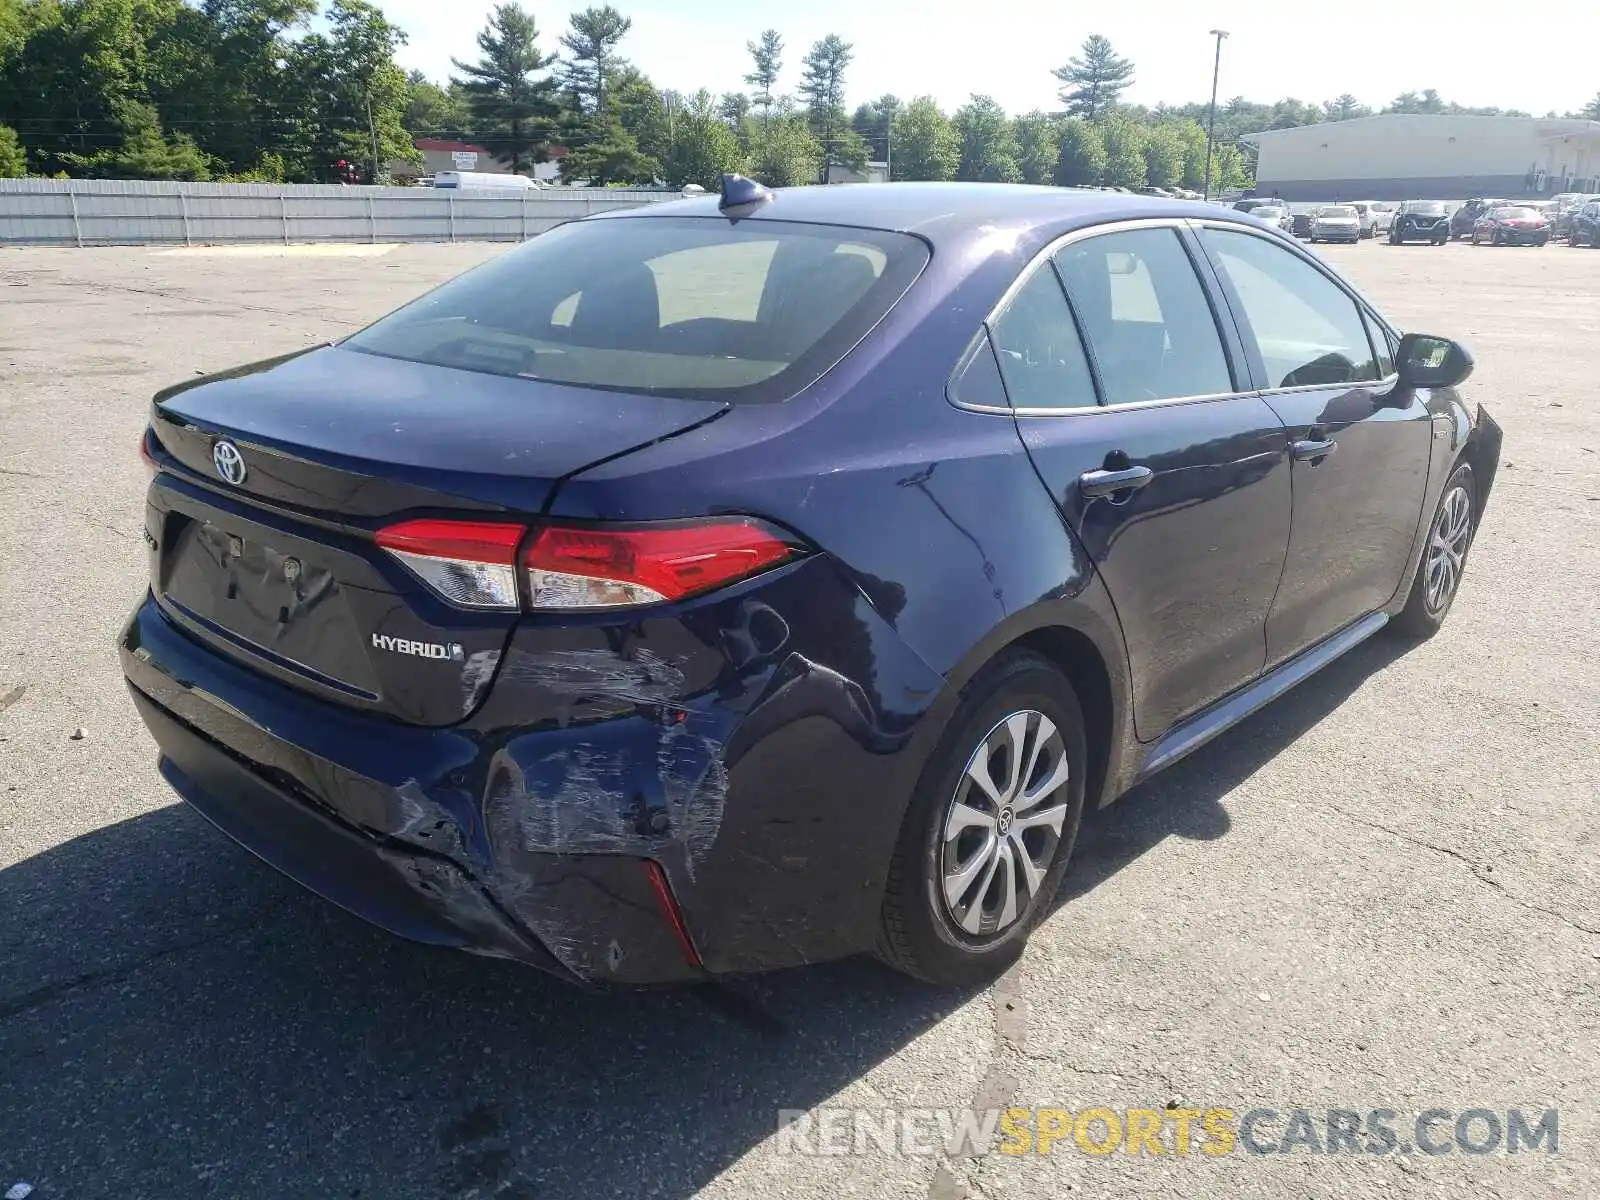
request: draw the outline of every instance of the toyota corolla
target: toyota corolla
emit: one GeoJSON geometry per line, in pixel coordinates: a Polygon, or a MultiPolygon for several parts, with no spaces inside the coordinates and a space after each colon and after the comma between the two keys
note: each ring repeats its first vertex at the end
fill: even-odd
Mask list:
{"type": "Polygon", "coordinates": [[[1156,197],[984,185],[895,185],[777,191],[731,177],[717,194],[574,222],[499,256],[341,342],[180,384],[157,395],[141,448],[152,472],[144,521],[151,583],[121,637],[121,663],[172,788],[230,836],[311,890],[401,936],[529,962],[576,981],[682,982],[872,951],[925,981],[970,982],[1002,970],[1053,906],[1085,807],[1109,803],[1382,629],[1425,637],[1450,611],[1498,463],[1499,427],[1457,391],[1473,363],[1450,339],[1399,331],[1328,265],[1248,215],[1156,197]]]}

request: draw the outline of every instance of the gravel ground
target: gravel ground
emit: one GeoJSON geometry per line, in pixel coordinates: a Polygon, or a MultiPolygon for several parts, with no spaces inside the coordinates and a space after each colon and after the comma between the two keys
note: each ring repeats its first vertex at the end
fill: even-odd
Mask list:
{"type": "Polygon", "coordinates": [[[0,1063],[0,1191],[27,1180],[38,1197],[729,1197],[1390,1196],[1568,1197],[1600,1194],[1600,851],[1594,807],[1600,739],[1600,414],[1594,392],[1600,251],[1362,246],[1327,251],[1402,326],[1461,336],[1479,356],[1471,391],[1506,427],[1505,462],[1462,592],[1443,634],[1413,649],[1380,638],[1090,823],[1061,906],[1005,981],[977,994],[930,993],[863,961],[794,971],[740,984],[734,993],[581,994],[521,968],[402,944],[299,892],[172,801],[120,679],[112,642],[145,582],[137,435],[158,385],[341,334],[498,250],[489,246],[323,247],[286,250],[0,250],[0,1063]],[[1403,1144],[1420,1109],[1559,1110],[1559,1153],[1469,1154],[1084,1154],[1067,1138],[1049,1154],[803,1156],[775,1132],[779,1109],[1004,1106],[1396,1110],[1403,1144]]]}

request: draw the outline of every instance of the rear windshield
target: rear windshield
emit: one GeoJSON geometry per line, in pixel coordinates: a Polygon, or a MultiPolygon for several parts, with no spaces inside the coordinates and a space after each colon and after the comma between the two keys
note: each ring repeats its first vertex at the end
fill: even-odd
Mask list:
{"type": "Polygon", "coordinates": [[[643,217],[576,222],[559,227],[455,279],[343,342],[349,349],[467,370],[580,386],[687,397],[756,402],[784,398],[807,386],[841,358],[900,298],[930,258],[922,240],[900,233],[766,220],[734,224],[723,218],[643,217]]]}
{"type": "Polygon", "coordinates": [[[1349,218],[1357,215],[1353,207],[1345,206],[1328,206],[1319,211],[1319,216],[1329,218],[1349,218]]]}

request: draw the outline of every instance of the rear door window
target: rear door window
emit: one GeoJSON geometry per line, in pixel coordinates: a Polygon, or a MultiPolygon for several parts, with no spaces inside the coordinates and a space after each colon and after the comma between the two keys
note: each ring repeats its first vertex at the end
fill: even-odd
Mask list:
{"type": "Polygon", "coordinates": [[[647,217],[574,222],[546,233],[439,288],[342,343],[346,348],[432,364],[580,386],[740,401],[780,400],[808,385],[841,358],[898,301],[929,260],[921,239],[894,232],[772,221],[647,217]]]}
{"type": "Polygon", "coordinates": [[[1243,334],[1254,337],[1265,370],[1267,388],[1371,382],[1380,376],[1358,303],[1332,280],[1300,256],[1265,239],[1241,232],[1208,228],[1201,234],[1242,306],[1243,334]]]}
{"type": "Polygon", "coordinates": [[[1057,254],[1056,261],[1087,338],[1107,405],[1228,393],[1234,389],[1223,344],[1207,297],[1175,229],[1154,228],[1099,235],[1071,244],[1057,254]]]}
{"type": "Polygon", "coordinates": [[[1011,405],[1020,408],[1064,408],[1093,407],[1098,404],[1093,379],[1073,318],[1055,271],[1046,262],[1029,277],[991,327],[991,337],[1011,405]]]}

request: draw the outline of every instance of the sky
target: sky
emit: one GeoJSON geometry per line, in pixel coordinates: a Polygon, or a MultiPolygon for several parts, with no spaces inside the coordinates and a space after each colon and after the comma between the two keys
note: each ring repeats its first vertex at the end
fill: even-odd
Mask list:
{"type": "MultiPolygon", "coordinates": [[[[1123,99],[1149,105],[1207,100],[1210,94],[1214,27],[1230,31],[1223,45],[1219,94],[1269,102],[1288,96],[1319,103],[1348,91],[1376,108],[1403,91],[1436,88],[1446,101],[1521,109],[1537,115],[1579,109],[1600,89],[1595,53],[1600,21],[1583,3],[1569,11],[1590,13],[1592,37],[1570,37],[1523,22],[1512,32],[1502,22],[1469,19],[1473,8],[1447,5],[1428,21],[1395,0],[1336,0],[1327,4],[1279,0],[1128,0],[1094,8],[1053,0],[768,0],[611,0],[634,24],[620,51],[663,88],[742,92],[750,61],[745,46],[766,27],[778,28],[786,43],[781,92],[793,94],[806,48],[830,32],[854,45],[854,61],[847,74],[848,107],[889,92],[906,99],[928,93],[952,110],[974,93],[990,95],[1011,112],[1058,108],[1052,70],[1077,53],[1086,35],[1101,32],[1136,66],[1136,80],[1123,99]],[[1445,20],[1444,11],[1459,11],[1463,20],[1445,20]]],[[[490,0],[379,0],[380,7],[411,38],[397,59],[443,83],[450,73],[450,58],[477,59],[475,37],[492,6],[490,0]]],[[[523,0],[540,25],[540,49],[553,53],[570,12],[595,0],[569,0],[559,5],[523,0]]]]}

